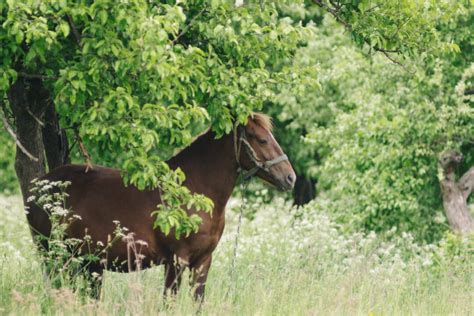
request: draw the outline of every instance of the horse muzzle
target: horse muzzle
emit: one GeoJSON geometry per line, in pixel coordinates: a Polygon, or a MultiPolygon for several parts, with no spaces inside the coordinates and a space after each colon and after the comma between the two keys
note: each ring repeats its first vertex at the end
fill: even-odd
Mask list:
{"type": "Polygon", "coordinates": [[[284,176],[279,178],[277,187],[282,191],[290,191],[294,188],[296,180],[296,176],[294,172],[292,171],[284,176]]]}

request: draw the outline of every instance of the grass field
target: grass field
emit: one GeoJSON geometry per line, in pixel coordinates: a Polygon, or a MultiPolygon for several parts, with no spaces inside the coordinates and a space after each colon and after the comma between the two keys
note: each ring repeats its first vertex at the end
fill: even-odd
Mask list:
{"type": "MultiPolygon", "coordinates": [[[[304,209],[295,220],[295,210],[282,200],[277,199],[270,205],[264,206],[257,204],[250,207],[260,209],[253,221],[244,220],[235,276],[231,281],[230,272],[233,240],[235,232],[236,213],[229,210],[226,231],[216,252],[207,285],[206,299],[201,311],[205,315],[410,315],[474,315],[472,244],[451,238],[437,245],[417,245],[409,235],[391,231],[390,243],[373,234],[342,234],[327,216],[304,209]],[[226,292],[232,283],[232,290],[227,297],[226,292]]],[[[186,283],[176,299],[165,303],[162,298],[163,284],[163,267],[156,267],[140,273],[125,274],[107,273],[101,299],[97,301],[82,297],[68,289],[54,290],[45,286],[38,257],[34,251],[19,197],[0,197],[0,315],[37,315],[41,313],[51,315],[190,315],[196,313],[197,308],[192,299],[186,283]]]]}

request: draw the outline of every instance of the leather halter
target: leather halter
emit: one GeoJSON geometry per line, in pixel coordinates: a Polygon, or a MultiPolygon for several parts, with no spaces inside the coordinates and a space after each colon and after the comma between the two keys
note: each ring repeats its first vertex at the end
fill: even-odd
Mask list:
{"type": "Polygon", "coordinates": [[[269,173],[271,167],[281,162],[289,160],[286,154],[283,154],[271,160],[261,161],[258,157],[255,151],[250,144],[247,139],[245,128],[241,125],[234,125],[234,148],[236,159],[238,166],[238,171],[241,172],[244,180],[250,179],[253,176],[260,170],[262,170],[269,173]],[[256,166],[248,170],[243,169],[239,161],[242,144],[244,144],[245,149],[248,156],[256,166]]]}

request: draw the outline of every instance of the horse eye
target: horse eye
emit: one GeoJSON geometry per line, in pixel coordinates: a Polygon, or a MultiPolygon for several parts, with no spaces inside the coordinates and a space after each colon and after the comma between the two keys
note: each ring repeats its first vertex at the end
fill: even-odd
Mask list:
{"type": "Polygon", "coordinates": [[[263,139],[258,139],[258,142],[261,144],[267,144],[267,140],[263,139]]]}

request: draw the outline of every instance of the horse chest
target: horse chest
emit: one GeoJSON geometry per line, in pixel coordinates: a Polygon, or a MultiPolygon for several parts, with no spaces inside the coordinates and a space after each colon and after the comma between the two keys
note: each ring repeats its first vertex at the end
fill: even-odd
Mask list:
{"type": "Polygon", "coordinates": [[[178,240],[170,236],[165,237],[161,236],[159,242],[164,247],[168,248],[171,255],[176,256],[191,262],[210,255],[216,248],[222,235],[225,223],[224,222],[224,217],[216,216],[209,217],[207,214],[203,216],[202,215],[203,221],[198,232],[190,235],[189,237],[183,237],[178,240]]]}

